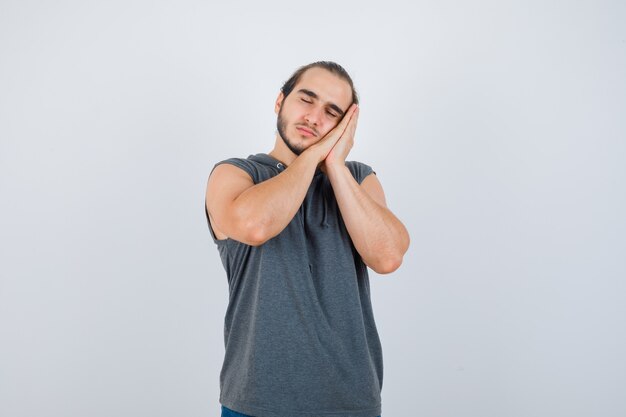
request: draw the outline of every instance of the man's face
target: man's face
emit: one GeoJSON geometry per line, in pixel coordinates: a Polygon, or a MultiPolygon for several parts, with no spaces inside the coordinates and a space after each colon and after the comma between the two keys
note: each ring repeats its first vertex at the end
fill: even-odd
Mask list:
{"type": "Polygon", "coordinates": [[[304,73],[290,94],[285,98],[281,92],[278,97],[275,108],[278,115],[277,124],[278,132],[285,144],[294,154],[299,155],[307,148],[320,140],[339,123],[352,102],[352,91],[349,83],[325,69],[313,67],[304,73]]]}

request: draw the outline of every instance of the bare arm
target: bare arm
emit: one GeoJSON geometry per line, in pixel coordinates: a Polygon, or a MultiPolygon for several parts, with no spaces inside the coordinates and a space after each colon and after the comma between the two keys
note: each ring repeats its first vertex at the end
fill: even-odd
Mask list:
{"type": "Polygon", "coordinates": [[[403,257],[408,248],[410,240],[407,230],[397,217],[387,208],[382,187],[375,174],[371,174],[359,185],[350,172],[346,165],[327,170],[345,225],[356,248],[365,263],[377,273],[391,273],[401,265],[403,257]]]}
{"type": "Polygon", "coordinates": [[[376,176],[372,174],[365,178],[360,186],[356,181],[345,164],[345,159],[352,147],[359,113],[358,108],[351,119],[342,136],[328,154],[324,162],[324,168],[329,178],[345,224],[355,247],[366,264],[375,271],[379,273],[391,273],[401,265],[403,257],[409,246],[410,240],[407,230],[397,217],[387,208],[382,187],[376,176]]]}
{"type": "Polygon", "coordinates": [[[215,168],[208,181],[206,195],[206,205],[213,228],[231,238],[250,245],[257,246],[278,235],[291,221],[304,200],[318,164],[323,161],[343,133],[354,110],[354,105],[339,124],[317,143],[306,150],[293,161],[283,172],[272,178],[255,185],[250,178],[243,170],[228,164],[222,164],[215,168]]]}
{"type": "Polygon", "coordinates": [[[233,239],[250,245],[257,246],[277,235],[284,229],[295,215],[303,200],[314,174],[318,162],[314,155],[302,153],[293,163],[277,176],[256,185],[244,171],[232,165],[224,164],[217,166],[211,175],[207,186],[206,203],[212,225],[221,232],[233,239]]]}

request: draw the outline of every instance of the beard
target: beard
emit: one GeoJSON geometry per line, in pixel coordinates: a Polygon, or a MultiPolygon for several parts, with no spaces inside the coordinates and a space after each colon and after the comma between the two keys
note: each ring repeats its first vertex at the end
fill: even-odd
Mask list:
{"type": "Polygon", "coordinates": [[[287,122],[282,116],[282,106],[278,113],[277,123],[277,127],[278,133],[284,143],[295,155],[299,156],[306,148],[301,146],[297,146],[287,137],[286,132],[287,126],[287,122]]]}

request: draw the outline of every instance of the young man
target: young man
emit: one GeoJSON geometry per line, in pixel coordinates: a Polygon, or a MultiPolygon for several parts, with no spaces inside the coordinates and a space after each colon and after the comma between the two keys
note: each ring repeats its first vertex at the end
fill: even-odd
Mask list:
{"type": "Polygon", "coordinates": [[[225,318],[225,357],[220,377],[222,416],[286,417],[375,417],[381,414],[381,394],[383,371],[382,352],[371,305],[367,266],[379,273],[390,273],[399,267],[409,244],[408,231],[387,207],[383,190],[371,167],[362,163],[345,161],[353,145],[358,116],[358,98],[349,74],[337,63],[322,61],[299,68],[283,86],[275,104],[278,128],[274,148],[269,153],[225,160],[215,166],[208,180],[205,209],[210,231],[216,243],[228,277],[230,298],[225,318]]]}

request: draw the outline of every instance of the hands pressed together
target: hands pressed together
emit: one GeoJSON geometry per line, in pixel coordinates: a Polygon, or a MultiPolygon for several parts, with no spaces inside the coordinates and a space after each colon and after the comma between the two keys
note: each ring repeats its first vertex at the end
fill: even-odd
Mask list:
{"type": "Polygon", "coordinates": [[[306,152],[315,152],[318,156],[318,160],[321,164],[321,169],[325,171],[332,168],[345,165],[345,161],[354,143],[354,138],[359,112],[358,105],[352,104],[339,124],[327,134],[317,143],[309,148],[306,152]]]}

